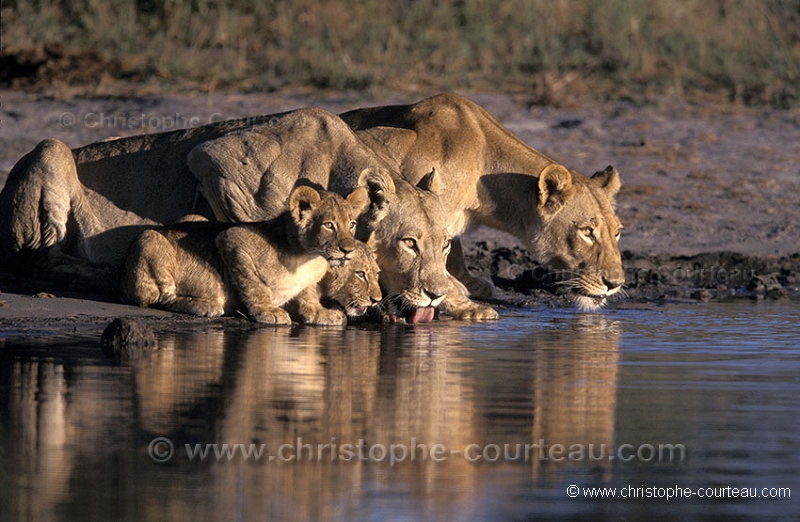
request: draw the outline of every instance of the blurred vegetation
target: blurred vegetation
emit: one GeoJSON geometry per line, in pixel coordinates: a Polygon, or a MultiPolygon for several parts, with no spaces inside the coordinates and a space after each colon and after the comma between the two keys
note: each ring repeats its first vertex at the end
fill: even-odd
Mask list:
{"type": "Polygon", "coordinates": [[[123,81],[155,84],[163,88],[270,90],[308,86],[336,90],[381,90],[423,92],[452,89],[523,93],[536,103],[566,104],[583,99],[656,96],[660,94],[709,95],[739,103],[784,107],[800,105],[800,0],[506,0],[499,2],[476,0],[73,0],[2,0],[2,66],[0,82],[19,88],[123,81]]]}

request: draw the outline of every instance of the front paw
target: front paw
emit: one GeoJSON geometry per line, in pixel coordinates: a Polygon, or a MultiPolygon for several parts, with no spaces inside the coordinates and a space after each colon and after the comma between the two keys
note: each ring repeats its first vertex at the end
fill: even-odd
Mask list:
{"type": "Polygon", "coordinates": [[[187,304],[188,312],[198,316],[212,318],[221,317],[224,313],[224,308],[221,304],[207,300],[201,299],[192,299],[187,304]]]}
{"type": "Polygon", "coordinates": [[[307,314],[302,317],[304,324],[323,326],[344,326],[347,322],[347,317],[343,312],[334,309],[320,308],[307,314]]]}
{"type": "Polygon", "coordinates": [[[272,308],[270,309],[262,310],[251,314],[252,319],[257,322],[264,324],[275,325],[291,325],[291,319],[289,313],[280,308],[272,308]]]}
{"type": "Polygon", "coordinates": [[[494,321],[499,319],[499,315],[497,311],[489,306],[479,305],[475,303],[471,303],[462,307],[450,308],[449,312],[452,317],[457,320],[474,321],[494,321]]]}

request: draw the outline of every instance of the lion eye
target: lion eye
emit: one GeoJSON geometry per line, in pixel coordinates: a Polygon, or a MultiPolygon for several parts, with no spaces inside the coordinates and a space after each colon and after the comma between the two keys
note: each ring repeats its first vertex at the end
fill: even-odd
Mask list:
{"type": "Polygon", "coordinates": [[[366,280],[366,273],[363,271],[356,271],[355,274],[357,277],[363,280],[366,280]]]}
{"type": "Polygon", "coordinates": [[[582,238],[588,243],[593,244],[596,240],[595,236],[594,231],[591,227],[583,227],[579,229],[582,238]]]}
{"type": "Polygon", "coordinates": [[[352,231],[353,230],[355,230],[357,225],[355,221],[351,221],[349,225],[349,229],[352,231]]]}
{"type": "Polygon", "coordinates": [[[443,251],[446,252],[450,250],[452,244],[452,240],[451,239],[447,239],[444,243],[443,247],[443,251]]]}
{"type": "Polygon", "coordinates": [[[616,231],[615,237],[616,241],[620,241],[619,240],[621,236],[621,229],[620,229],[616,231]]]}
{"type": "Polygon", "coordinates": [[[416,239],[412,238],[403,238],[402,241],[405,246],[406,247],[412,250],[416,251],[417,247],[417,243],[416,239]]]}
{"type": "Polygon", "coordinates": [[[333,222],[327,221],[322,224],[323,227],[328,230],[334,230],[335,227],[333,222]]]}

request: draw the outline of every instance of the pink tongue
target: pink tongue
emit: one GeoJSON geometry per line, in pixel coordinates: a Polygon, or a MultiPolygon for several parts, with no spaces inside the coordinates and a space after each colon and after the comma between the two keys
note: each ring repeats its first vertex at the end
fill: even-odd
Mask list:
{"type": "Polygon", "coordinates": [[[435,313],[435,307],[422,307],[420,308],[414,308],[405,318],[407,323],[412,324],[422,323],[426,322],[430,322],[434,319],[435,313]]]}

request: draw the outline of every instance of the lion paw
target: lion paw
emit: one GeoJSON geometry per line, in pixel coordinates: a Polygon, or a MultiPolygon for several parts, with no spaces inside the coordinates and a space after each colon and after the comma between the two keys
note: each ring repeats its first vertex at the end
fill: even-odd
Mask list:
{"type": "Polygon", "coordinates": [[[303,322],[308,325],[331,326],[339,326],[347,324],[347,318],[345,314],[338,310],[323,308],[314,311],[308,315],[303,317],[303,322]]]}
{"type": "MultiPolygon", "coordinates": [[[[159,303],[158,306],[164,309],[175,312],[192,314],[193,315],[212,318],[224,315],[224,307],[219,303],[209,299],[186,297],[176,297],[163,297],[159,303]]],[[[174,288],[166,290],[174,295],[174,288]]]]}
{"type": "Polygon", "coordinates": [[[271,309],[263,310],[252,314],[252,319],[257,322],[264,324],[279,325],[291,325],[291,319],[289,313],[280,308],[273,308],[271,309]]]}
{"type": "Polygon", "coordinates": [[[208,300],[196,299],[187,305],[191,313],[198,316],[213,318],[222,316],[224,313],[224,308],[220,305],[208,300]]]}
{"type": "Polygon", "coordinates": [[[499,313],[494,309],[488,306],[473,304],[474,305],[458,310],[454,310],[451,312],[454,319],[459,320],[488,321],[499,320],[499,313]]]}

